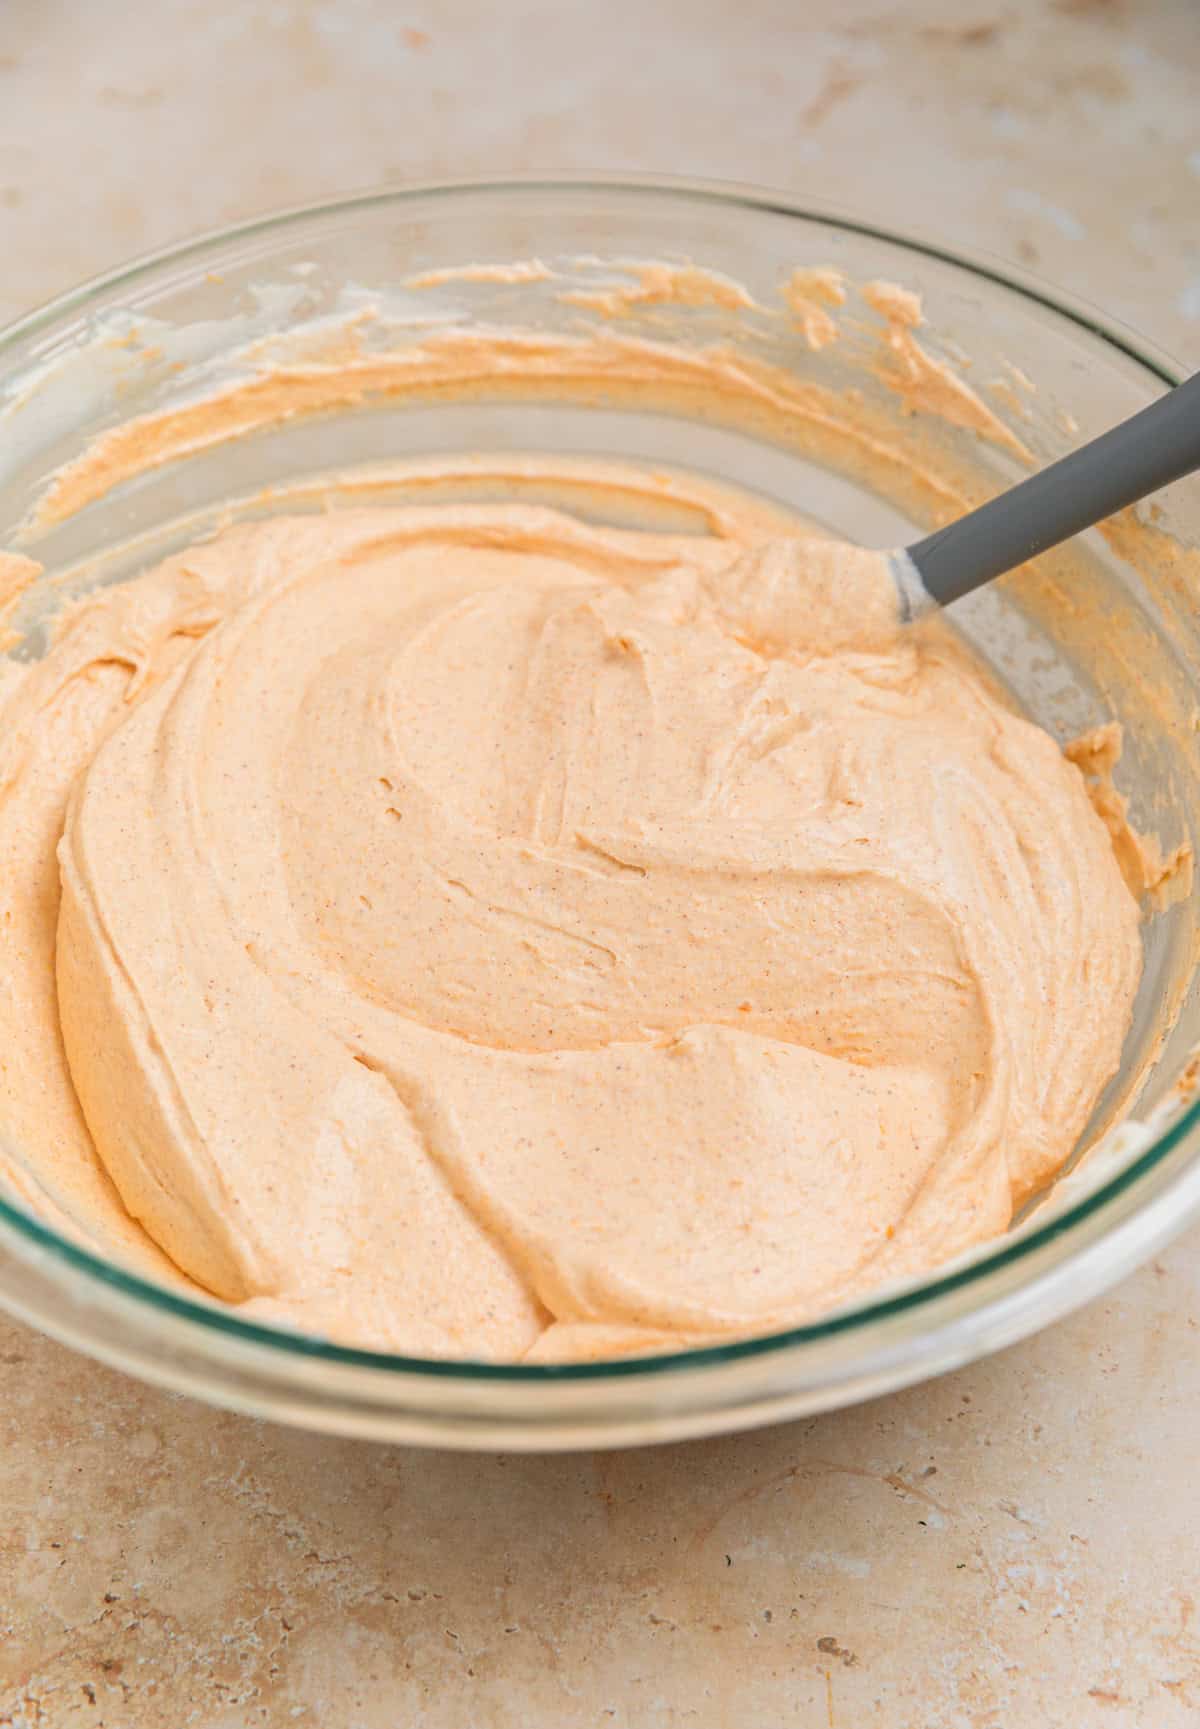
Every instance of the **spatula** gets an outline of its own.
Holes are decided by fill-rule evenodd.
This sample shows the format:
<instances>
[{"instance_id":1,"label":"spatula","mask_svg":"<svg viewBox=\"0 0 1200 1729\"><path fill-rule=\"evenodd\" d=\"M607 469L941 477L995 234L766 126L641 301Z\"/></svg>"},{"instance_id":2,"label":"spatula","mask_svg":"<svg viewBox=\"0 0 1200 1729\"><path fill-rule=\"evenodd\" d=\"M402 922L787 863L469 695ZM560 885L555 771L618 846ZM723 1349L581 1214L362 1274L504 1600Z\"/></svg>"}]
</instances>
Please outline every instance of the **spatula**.
<instances>
[{"instance_id":1,"label":"spatula","mask_svg":"<svg viewBox=\"0 0 1200 1729\"><path fill-rule=\"evenodd\" d=\"M934 608L947 606L994 578L1172 482L1200 469L1200 376L1196 374L1130 418L973 511L888 557L906 622Z\"/></svg>"}]
</instances>

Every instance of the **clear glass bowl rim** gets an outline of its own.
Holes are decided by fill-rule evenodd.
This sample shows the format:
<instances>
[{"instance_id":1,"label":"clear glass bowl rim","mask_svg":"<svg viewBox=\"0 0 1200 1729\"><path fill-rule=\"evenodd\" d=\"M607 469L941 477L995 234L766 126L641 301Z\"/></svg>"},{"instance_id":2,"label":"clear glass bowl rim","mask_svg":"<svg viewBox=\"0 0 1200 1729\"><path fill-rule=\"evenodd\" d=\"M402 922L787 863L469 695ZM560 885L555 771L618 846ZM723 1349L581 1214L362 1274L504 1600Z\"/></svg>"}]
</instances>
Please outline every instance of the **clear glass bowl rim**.
<instances>
[{"instance_id":1,"label":"clear glass bowl rim","mask_svg":"<svg viewBox=\"0 0 1200 1729\"><path fill-rule=\"evenodd\" d=\"M441 1380L532 1384L615 1381L629 1376L696 1370L777 1354L911 1314L1019 1264L1109 1208L1160 1165L1200 1123L1199 1094L1144 1150L1090 1193L1047 1222L978 1255L970 1264L805 1325L691 1350L593 1362L537 1365L413 1357L342 1345L277 1326L244 1320L231 1310L190 1300L93 1254L0 1197L0 1223L66 1267L151 1308L230 1339L308 1360ZM103 295L152 279L159 271L201 261L235 243L339 216L472 196L527 198L573 192L646 199L669 198L817 223L951 265L1048 309L1127 357L1169 388L1181 382L1186 371L1168 355L1088 302L986 253L954 247L918 231L894 228L835 206L729 183L683 177L621 174L460 179L370 190L297 206L230 225L160 249L83 282L0 329L0 378L6 358L17 346L82 313Z\"/></svg>"}]
</instances>

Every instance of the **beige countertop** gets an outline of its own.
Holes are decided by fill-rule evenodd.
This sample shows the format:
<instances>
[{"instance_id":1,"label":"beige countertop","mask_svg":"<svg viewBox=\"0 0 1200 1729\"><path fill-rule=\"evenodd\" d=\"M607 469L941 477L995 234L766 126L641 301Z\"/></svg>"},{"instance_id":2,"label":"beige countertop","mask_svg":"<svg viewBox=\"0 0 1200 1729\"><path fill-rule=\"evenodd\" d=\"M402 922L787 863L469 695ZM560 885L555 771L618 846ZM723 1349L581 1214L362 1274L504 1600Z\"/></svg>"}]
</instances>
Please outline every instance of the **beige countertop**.
<instances>
[{"instance_id":1,"label":"beige countertop","mask_svg":"<svg viewBox=\"0 0 1200 1729\"><path fill-rule=\"evenodd\" d=\"M332 1441L259 1424L151 1390L0 1321L0 1726L392 1726L795 1725L802 1729L1174 1729L1200 1723L1200 1236L1194 1231L1106 1299L1002 1356L883 1402L745 1437L602 1456L469 1458ZM11 0L0 11L0 317L131 254L251 212L380 181L510 170L646 169L755 181L921 227L1025 263L1113 311L1194 365L1200 360L1200 38L1193 0L980 0L902 5L892 0L554 0L292 3Z\"/></svg>"}]
</instances>

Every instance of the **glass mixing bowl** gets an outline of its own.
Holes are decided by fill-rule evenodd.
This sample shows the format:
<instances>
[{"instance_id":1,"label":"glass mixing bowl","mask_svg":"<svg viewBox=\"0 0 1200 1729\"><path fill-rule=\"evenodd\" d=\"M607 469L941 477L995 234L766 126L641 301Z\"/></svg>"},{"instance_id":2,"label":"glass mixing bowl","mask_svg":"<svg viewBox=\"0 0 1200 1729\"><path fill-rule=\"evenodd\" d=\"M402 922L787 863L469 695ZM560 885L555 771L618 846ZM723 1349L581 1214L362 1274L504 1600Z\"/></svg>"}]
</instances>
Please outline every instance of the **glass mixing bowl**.
<instances>
[{"instance_id":1,"label":"glass mixing bowl","mask_svg":"<svg viewBox=\"0 0 1200 1729\"><path fill-rule=\"evenodd\" d=\"M460 185L373 194L269 218L167 251L64 296L0 336L0 543L47 567L11 617L18 658L42 651L46 618L68 593L128 575L226 517L317 506L354 488L404 492L404 480L362 466L474 451L460 488L487 491L487 453L550 451L649 462L748 487L851 538L891 546L949 509L842 441L816 438L803 402L841 400L926 455L965 499L985 496L1022 473L1021 454L1042 463L1143 405L1180 377L1172 363L1092 310L998 266L826 211L793 207L767 196L688 184L591 182ZM9 1197L0 1199L0 1304L68 1344L147 1378L243 1410L334 1432L458 1447L590 1448L730 1430L859 1400L966 1362L1044 1325L1124 1274L1200 1210L1200 1107L1192 1101L1192 1049L1200 1039L1193 899L1184 895L1145 923L1146 970L1122 1069L1099 1106L1088 1153L999 1240L930 1276L783 1333L680 1354L550 1368L423 1360L332 1345L148 1283L59 1235ZM1024 706L1061 740L1116 715L1128 739L1117 777L1135 820L1170 846L1189 841L1200 802L1198 564L1200 489L1194 484L956 608L956 618ZM411 364L424 343L482 325L517 333L534 366L449 374ZM922 354L971 388L936 391L855 286L887 278L923 296ZM206 439L191 406L230 384L284 369L303 386L281 409L266 392L232 438ZM663 376L602 389L569 363L574 344L595 340L668 359ZM801 277L789 309L781 297L795 270L830 267L849 282L840 342L819 342L829 278ZM687 355L708 344L724 356L731 389L715 404L689 385ZM149 413L160 417L150 460L121 462L123 427ZM659 294L643 260L689 261L672 294ZM355 389L336 387L338 349L354 332ZM93 455L104 436L111 461L102 480Z\"/></svg>"}]
</instances>

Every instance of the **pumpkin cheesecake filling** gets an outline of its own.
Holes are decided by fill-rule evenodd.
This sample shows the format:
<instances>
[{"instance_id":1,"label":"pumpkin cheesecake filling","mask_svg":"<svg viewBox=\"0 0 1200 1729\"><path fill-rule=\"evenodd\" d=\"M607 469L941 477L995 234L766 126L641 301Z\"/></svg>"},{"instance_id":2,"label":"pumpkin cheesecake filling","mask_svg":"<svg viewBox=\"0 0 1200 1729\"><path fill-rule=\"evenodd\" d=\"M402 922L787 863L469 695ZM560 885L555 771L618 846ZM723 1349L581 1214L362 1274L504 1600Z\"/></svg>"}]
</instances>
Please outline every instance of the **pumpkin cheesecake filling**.
<instances>
[{"instance_id":1,"label":"pumpkin cheesecake filling","mask_svg":"<svg viewBox=\"0 0 1200 1729\"><path fill-rule=\"evenodd\" d=\"M1069 1156L1120 1056L1141 969L1138 908L1078 769L1047 734L1012 709L945 623L898 628L882 559L829 539L637 531L530 504L452 502L288 516L232 529L70 609L43 660L0 664L0 913L5 933L0 1025L0 1164L20 1195L57 1226L134 1268L341 1341L425 1355L551 1361L686 1346L795 1324L992 1237Z\"/></svg>"}]
</instances>

